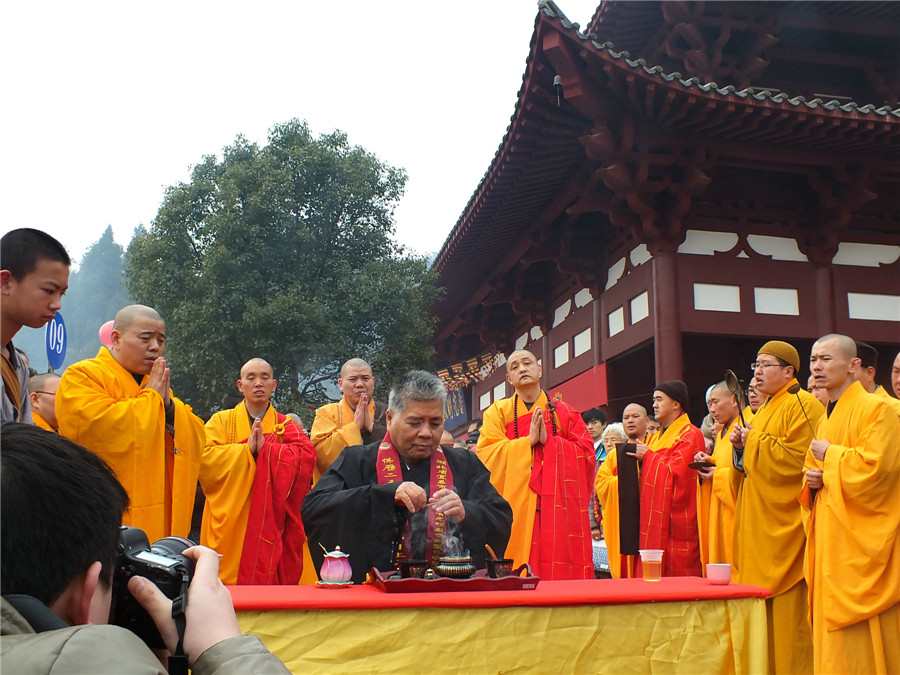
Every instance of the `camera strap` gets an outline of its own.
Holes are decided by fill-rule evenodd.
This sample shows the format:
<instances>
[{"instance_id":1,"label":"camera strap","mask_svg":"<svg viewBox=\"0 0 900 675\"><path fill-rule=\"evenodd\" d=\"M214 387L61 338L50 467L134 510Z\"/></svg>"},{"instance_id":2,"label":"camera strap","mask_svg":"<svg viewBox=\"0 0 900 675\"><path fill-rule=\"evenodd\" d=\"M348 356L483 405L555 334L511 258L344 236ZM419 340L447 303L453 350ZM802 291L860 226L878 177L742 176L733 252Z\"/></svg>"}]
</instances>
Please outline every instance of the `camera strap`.
<instances>
[{"instance_id":1,"label":"camera strap","mask_svg":"<svg viewBox=\"0 0 900 675\"><path fill-rule=\"evenodd\" d=\"M184 636L186 625L185 611L188 599L187 595L190 578L189 573L183 573L181 591L178 597L173 600L172 607L172 614L178 634L178 640L175 652L168 657L168 675L188 675L189 669L187 657L184 651Z\"/></svg>"}]
</instances>

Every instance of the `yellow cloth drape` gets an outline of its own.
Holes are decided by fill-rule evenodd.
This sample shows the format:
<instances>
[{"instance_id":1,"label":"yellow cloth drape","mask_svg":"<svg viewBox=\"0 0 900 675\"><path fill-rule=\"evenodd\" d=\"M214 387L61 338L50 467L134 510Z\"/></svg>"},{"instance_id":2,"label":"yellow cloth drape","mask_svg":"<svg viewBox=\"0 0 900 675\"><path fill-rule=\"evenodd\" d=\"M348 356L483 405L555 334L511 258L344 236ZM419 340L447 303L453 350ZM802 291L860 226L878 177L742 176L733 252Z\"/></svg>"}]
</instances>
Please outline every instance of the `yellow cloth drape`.
<instances>
[{"instance_id":1,"label":"yellow cloth drape","mask_svg":"<svg viewBox=\"0 0 900 675\"><path fill-rule=\"evenodd\" d=\"M433 675L468 673L652 673L717 674L764 673L766 668L766 620L764 599L744 598L726 600L625 605L459 609L452 608L369 610L354 612L335 610L304 610L237 613L242 631L255 633L295 673L416 673L426 671Z\"/></svg>"},{"instance_id":2,"label":"yellow cloth drape","mask_svg":"<svg viewBox=\"0 0 900 675\"><path fill-rule=\"evenodd\" d=\"M533 454L529 438L529 427L519 430L520 438L511 440L507 436L507 427L513 420L513 398L507 398L495 402L485 411L476 453L491 473L491 483L510 505L513 512L513 521L510 538L506 551L506 557L513 559L515 567L529 562L538 496L529 486ZM539 406L543 411L547 405L547 397L543 390L531 409ZM523 403L518 406L519 418L529 413Z\"/></svg>"},{"instance_id":3,"label":"yellow cloth drape","mask_svg":"<svg viewBox=\"0 0 900 675\"><path fill-rule=\"evenodd\" d=\"M802 388L796 396L787 389L798 381L791 379L759 409L753 419L744 451L744 474L732 469L731 474L736 496L733 553L738 582L765 587L775 596L788 592L803 581L803 555L805 539L798 497L803 478L805 454L814 435L806 416L814 425L825 412L821 403ZM810 662L803 668L811 671L811 633L802 630L797 636L799 643L774 651L774 661L769 664L770 672L793 672L783 663L795 663L792 651L810 654ZM767 601L777 616L773 619L786 626L802 626L807 610L802 603L781 602L775 597ZM788 615L780 616L783 607Z\"/></svg>"},{"instance_id":4,"label":"yellow cloth drape","mask_svg":"<svg viewBox=\"0 0 900 675\"><path fill-rule=\"evenodd\" d=\"M810 587L810 610L817 672L900 673L900 634L897 621L900 598L900 430L900 421L882 397L866 393L859 382L854 382L840 397L829 415L820 419L816 437L830 442L822 465L824 485L811 505L809 488L805 484L800 499L808 524L805 574ZM810 450L806 463L815 461Z\"/></svg>"},{"instance_id":5,"label":"yellow cloth drape","mask_svg":"<svg viewBox=\"0 0 900 675\"><path fill-rule=\"evenodd\" d=\"M205 436L203 423L186 404L171 395L175 407L175 440L165 431L165 412L163 399L154 389L141 388L147 377L138 385L131 373L124 369L104 346L95 358L82 361L68 367L62 377L56 396L56 409L60 433L95 453L110 465L131 499L131 505L122 522L144 530L151 542L169 535L188 536Z\"/></svg>"}]
</instances>

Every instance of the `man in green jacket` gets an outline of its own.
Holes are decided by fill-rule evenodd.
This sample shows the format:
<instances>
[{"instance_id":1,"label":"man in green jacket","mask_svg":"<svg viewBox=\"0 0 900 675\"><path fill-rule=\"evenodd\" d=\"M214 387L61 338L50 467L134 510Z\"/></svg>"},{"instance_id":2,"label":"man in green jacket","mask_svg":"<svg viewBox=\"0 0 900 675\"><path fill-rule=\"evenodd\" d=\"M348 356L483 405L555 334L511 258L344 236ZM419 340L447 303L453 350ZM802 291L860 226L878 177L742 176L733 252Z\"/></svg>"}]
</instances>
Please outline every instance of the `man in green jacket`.
<instances>
[{"instance_id":1,"label":"man in green jacket","mask_svg":"<svg viewBox=\"0 0 900 675\"><path fill-rule=\"evenodd\" d=\"M167 673L161 661L137 635L119 626L107 625L122 512L128 507L128 496L106 463L69 439L26 424L5 421L0 432L0 528L3 556L0 565L2 632L0 651L4 670L13 673L89 672L94 673ZM242 637L227 589L218 581L218 555L205 547L191 547L183 553L196 564L188 594L183 649L195 675L238 673L288 673L286 667L253 635ZM170 600L149 580L134 575L127 588L150 614L170 652L174 652L178 637Z\"/></svg>"}]
</instances>

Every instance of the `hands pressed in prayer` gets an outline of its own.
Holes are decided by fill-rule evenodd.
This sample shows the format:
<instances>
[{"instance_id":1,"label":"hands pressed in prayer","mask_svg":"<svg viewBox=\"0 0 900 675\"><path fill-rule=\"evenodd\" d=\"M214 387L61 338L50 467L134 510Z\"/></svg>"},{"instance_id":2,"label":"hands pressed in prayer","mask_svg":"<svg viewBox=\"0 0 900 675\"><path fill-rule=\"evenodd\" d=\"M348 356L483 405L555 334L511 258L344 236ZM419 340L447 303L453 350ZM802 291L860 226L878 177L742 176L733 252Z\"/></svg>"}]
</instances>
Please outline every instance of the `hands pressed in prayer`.
<instances>
[{"instance_id":1,"label":"hands pressed in prayer","mask_svg":"<svg viewBox=\"0 0 900 675\"><path fill-rule=\"evenodd\" d=\"M823 475L823 471L820 469L810 469L806 471L806 478L808 486L812 489L817 490L824 488Z\"/></svg>"},{"instance_id":2,"label":"hands pressed in prayer","mask_svg":"<svg viewBox=\"0 0 900 675\"><path fill-rule=\"evenodd\" d=\"M428 506L428 499L424 489L415 483L410 481L406 481L399 484L396 491L394 500L396 504L401 504L407 508L410 513L414 513Z\"/></svg>"},{"instance_id":3,"label":"hands pressed in prayer","mask_svg":"<svg viewBox=\"0 0 900 675\"><path fill-rule=\"evenodd\" d=\"M156 390L164 400L164 404L168 406L170 399L170 372L167 366L164 358L158 358L155 361L148 376L148 380L144 388Z\"/></svg>"},{"instance_id":4,"label":"hands pressed in prayer","mask_svg":"<svg viewBox=\"0 0 900 675\"><path fill-rule=\"evenodd\" d=\"M827 440L823 439L818 439L811 442L810 448L815 459L820 461L824 461L826 452L831 443Z\"/></svg>"},{"instance_id":5,"label":"hands pressed in prayer","mask_svg":"<svg viewBox=\"0 0 900 675\"><path fill-rule=\"evenodd\" d=\"M256 418L252 426L250 435L248 439L248 446L254 458L257 456L264 443L264 436L260 417Z\"/></svg>"},{"instance_id":6,"label":"hands pressed in prayer","mask_svg":"<svg viewBox=\"0 0 900 675\"><path fill-rule=\"evenodd\" d=\"M360 429L364 429L369 432L371 432L373 428L373 420L369 412L368 406L369 404L369 398L367 394L363 393L360 395L358 403L355 409L354 420Z\"/></svg>"},{"instance_id":7,"label":"hands pressed in prayer","mask_svg":"<svg viewBox=\"0 0 900 675\"><path fill-rule=\"evenodd\" d=\"M540 407L535 406L532 411L532 416L529 435L530 444L533 447L539 444L545 444L547 441L547 432L543 417L543 412Z\"/></svg>"},{"instance_id":8,"label":"hands pressed in prayer","mask_svg":"<svg viewBox=\"0 0 900 675\"><path fill-rule=\"evenodd\" d=\"M458 494L452 490L446 489L441 489L434 493L427 504L438 513L443 513L454 522L462 522L465 517L465 509L462 501Z\"/></svg>"}]
</instances>

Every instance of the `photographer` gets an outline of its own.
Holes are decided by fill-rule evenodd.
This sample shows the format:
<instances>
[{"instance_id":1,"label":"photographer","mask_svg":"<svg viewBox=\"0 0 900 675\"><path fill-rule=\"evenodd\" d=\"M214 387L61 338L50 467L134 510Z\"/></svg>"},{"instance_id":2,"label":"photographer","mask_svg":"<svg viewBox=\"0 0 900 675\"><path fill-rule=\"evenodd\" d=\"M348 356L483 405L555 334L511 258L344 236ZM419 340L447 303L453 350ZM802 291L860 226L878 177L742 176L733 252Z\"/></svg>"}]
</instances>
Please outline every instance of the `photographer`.
<instances>
[{"instance_id":1,"label":"photographer","mask_svg":"<svg viewBox=\"0 0 900 675\"><path fill-rule=\"evenodd\" d=\"M19 673L77 672L104 673L166 673L159 660L135 634L118 626L105 625L108 619L121 516L128 504L128 496L105 462L68 439L24 424L4 422L0 434L0 533L2 537L2 635L0 645L4 670ZM213 550L194 546L183 553L197 564L188 592L183 648L193 672L199 675L235 673L283 673L288 672L255 636L241 636L229 593L218 579L218 556ZM145 578L132 577L127 588L152 617L171 652L179 640L170 600Z\"/></svg>"}]
</instances>

